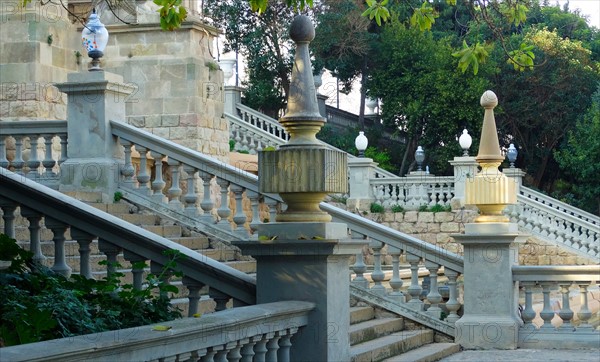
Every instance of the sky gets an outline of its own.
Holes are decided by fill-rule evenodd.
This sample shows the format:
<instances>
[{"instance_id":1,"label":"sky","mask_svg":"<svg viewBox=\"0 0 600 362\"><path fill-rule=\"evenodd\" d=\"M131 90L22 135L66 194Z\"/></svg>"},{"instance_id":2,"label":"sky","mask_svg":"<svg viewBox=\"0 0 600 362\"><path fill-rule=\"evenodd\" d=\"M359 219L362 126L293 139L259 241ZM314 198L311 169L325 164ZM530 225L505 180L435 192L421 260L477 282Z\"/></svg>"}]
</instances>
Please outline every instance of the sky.
<instances>
[{"instance_id":1,"label":"sky","mask_svg":"<svg viewBox=\"0 0 600 362\"><path fill-rule=\"evenodd\" d=\"M569 0L569 8L572 12L576 9L580 9L582 15L589 15L588 23L593 26L600 28L600 0ZM565 0L559 0L561 6L568 1ZM553 4L553 1L551 0L549 4Z\"/></svg>"}]
</instances>

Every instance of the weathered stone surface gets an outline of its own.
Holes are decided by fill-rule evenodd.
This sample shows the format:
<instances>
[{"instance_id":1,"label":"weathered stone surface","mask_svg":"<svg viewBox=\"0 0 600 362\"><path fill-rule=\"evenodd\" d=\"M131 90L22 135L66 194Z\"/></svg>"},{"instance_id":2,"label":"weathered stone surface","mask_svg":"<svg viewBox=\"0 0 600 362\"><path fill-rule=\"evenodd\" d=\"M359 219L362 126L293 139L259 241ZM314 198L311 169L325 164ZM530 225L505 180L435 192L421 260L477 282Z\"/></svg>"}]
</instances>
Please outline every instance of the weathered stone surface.
<instances>
[{"instance_id":1,"label":"weathered stone surface","mask_svg":"<svg viewBox=\"0 0 600 362\"><path fill-rule=\"evenodd\" d=\"M449 222L454 221L454 213L450 212L436 212L438 213L434 213L434 221L437 222Z\"/></svg>"},{"instance_id":2,"label":"weathered stone surface","mask_svg":"<svg viewBox=\"0 0 600 362\"><path fill-rule=\"evenodd\" d=\"M458 223L453 222L450 222L446 223L442 223L440 226L440 230L443 232L458 232L459 230L459 228Z\"/></svg>"},{"instance_id":3,"label":"weathered stone surface","mask_svg":"<svg viewBox=\"0 0 600 362\"><path fill-rule=\"evenodd\" d=\"M434 222L434 213L432 212L419 212L418 215L418 222L428 223L433 222Z\"/></svg>"},{"instance_id":4,"label":"weathered stone surface","mask_svg":"<svg viewBox=\"0 0 600 362\"><path fill-rule=\"evenodd\" d=\"M404 219L403 221L407 223L413 222L417 222L418 216L418 212L416 211L406 211L404 215Z\"/></svg>"}]
</instances>

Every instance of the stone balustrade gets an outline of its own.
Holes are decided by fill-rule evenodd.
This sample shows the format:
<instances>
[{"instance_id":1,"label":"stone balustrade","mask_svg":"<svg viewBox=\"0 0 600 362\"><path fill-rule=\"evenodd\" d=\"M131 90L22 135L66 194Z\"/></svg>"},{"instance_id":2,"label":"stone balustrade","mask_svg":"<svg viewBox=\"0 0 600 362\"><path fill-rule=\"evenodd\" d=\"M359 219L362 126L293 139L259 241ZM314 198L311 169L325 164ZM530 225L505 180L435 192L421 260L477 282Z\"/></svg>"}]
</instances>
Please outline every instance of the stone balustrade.
<instances>
[{"instance_id":1,"label":"stone balustrade","mask_svg":"<svg viewBox=\"0 0 600 362\"><path fill-rule=\"evenodd\" d=\"M3 122L0 128L0 167L13 170L18 174L55 188L58 187L58 179L60 171L60 166L67 158L66 152L67 136L67 121L51 121L39 120L35 121Z\"/></svg>"},{"instance_id":2,"label":"stone balustrade","mask_svg":"<svg viewBox=\"0 0 600 362\"><path fill-rule=\"evenodd\" d=\"M296 301L284 301L237 308L214 313L197 318L185 318L160 324L170 328L165 331L154 330L155 325L151 325L29 344L2 348L2 359L16 362L29 361L169 361L290 361L290 350L294 348L292 337L306 328L309 313L314 307L313 303Z\"/></svg>"},{"instance_id":3,"label":"stone balustrade","mask_svg":"<svg viewBox=\"0 0 600 362\"><path fill-rule=\"evenodd\" d=\"M100 253L104 253L109 264L107 273L114 272L114 265L121 256L127 262L149 261L152 266L159 269L170 261L170 257L163 252L170 250L179 251L183 257L177 261L178 266L185 276L181 282L189 291L189 314L195 314L198 308L198 300L193 292L200 286L208 286L210 295L219 294L225 303L217 304L217 310L223 309L226 302L233 298L235 305L247 305L255 303L255 280L246 274L195 252L165 238L133 225L84 203L4 169L0 167L0 207L4 224L4 233L11 237L15 236L14 220L18 209L21 216L29 220L30 249L34 254L34 260L42 262L46 259L42 252L40 235L42 218L46 227L53 232L54 256L52 270L66 276L76 272L89 278L93 277L90 256L90 244L96 239ZM67 265L65 255L65 240L69 237L76 240L79 245L80 264L76 270ZM134 287L142 288L142 273L132 270ZM176 189L172 194L177 194Z\"/></svg>"},{"instance_id":4,"label":"stone balustrade","mask_svg":"<svg viewBox=\"0 0 600 362\"><path fill-rule=\"evenodd\" d=\"M371 179L370 183L375 203L388 208L395 206L400 206L408 210L416 210L423 206L430 207L435 205L450 206L451 201L454 196L454 181L453 177L439 177L431 176L424 174L415 176L375 179Z\"/></svg>"},{"instance_id":5,"label":"stone balustrade","mask_svg":"<svg viewBox=\"0 0 600 362\"><path fill-rule=\"evenodd\" d=\"M591 266L512 266L513 280L519 283L523 296L521 300L523 307L521 314L523 323L519 331L519 347L524 348L597 348L600 341L600 331L594 329L589 323L592 316L589 300L590 289L597 289L597 285L600 280L600 265ZM535 308L535 296L542 294L543 308ZM577 310L571 307L573 297L579 297ZM559 301L553 306L553 296L556 292L560 293Z\"/></svg>"},{"instance_id":6,"label":"stone balustrade","mask_svg":"<svg viewBox=\"0 0 600 362\"><path fill-rule=\"evenodd\" d=\"M250 154L257 154L258 151L262 151L266 147L270 147L275 148L281 144L282 144L282 140L262 128L256 127L248 127L248 123L245 122L236 117L226 114L226 116L229 122L230 136L230 140L235 140L234 151L246 151Z\"/></svg>"},{"instance_id":7,"label":"stone balustrade","mask_svg":"<svg viewBox=\"0 0 600 362\"><path fill-rule=\"evenodd\" d=\"M289 133L288 133L280 123L275 120L240 103L237 103L237 109L239 114L242 120L246 123L252 126L262 130L284 141L288 141L290 137Z\"/></svg>"}]
</instances>

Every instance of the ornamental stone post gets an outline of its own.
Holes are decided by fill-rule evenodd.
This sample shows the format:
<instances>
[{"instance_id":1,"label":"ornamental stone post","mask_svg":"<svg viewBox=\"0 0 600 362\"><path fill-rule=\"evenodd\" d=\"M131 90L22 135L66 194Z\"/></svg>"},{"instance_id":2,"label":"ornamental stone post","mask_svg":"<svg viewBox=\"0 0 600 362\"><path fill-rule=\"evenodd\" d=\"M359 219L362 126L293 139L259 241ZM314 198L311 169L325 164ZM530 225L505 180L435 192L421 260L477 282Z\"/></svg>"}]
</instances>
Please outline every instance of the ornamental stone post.
<instances>
[{"instance_id":1,"label":"ornamental stone post","mask_svg":"<svg viewBox=\"0 0 600 362\"><path fill-rule=\"evenodd\" d=\"M375 176L375 167L378 165L369 158L357 157L348 160L349 184L349 197L347 201L348 210L358 210L360 211L369 210L370 206L375 200L370 182Z\"/></svg>"},{"instance_id":2,"label":"ornamental stone post","mask_svg":"<svg viewBox=\"0 0 600 362\"><path fill-rule=\"evenodd\" d=\"M309 324L294 339L291 355L292 361L350 361L349 332L349 257L361 251L363 241L348 241L347 225L339 223L331 223L331 216L320 210L319 205L327 193L346 193L348 188L348 166L345 153L324 148L314 137L325 122L319 111L309 57L308 44L314 37L314 27L307 16L297 16L291 25L290 36L297 46L293 68L287 110L280 122L290 134L289 143L274 151L263 151L259 153L259 185L261 193L278 193L288 206L286 211L278 214L274 223L262 224L258 226L259 241L241 241L236 243L244 252L254 256L257 261L257 304L285 300L301 300L315 303L315 308L309 316Z\"/></svg>"},{"instance_id":3,"label":"ornamental stone post","mask_svg":"<svg viewBox=\"0 0 600 362\"><path fill-rule=\"evenodd\" d=\"M454 167L454 196L451 204L453 209L459 209L465 205L465 194L466 182L474 176L477 172L477 167L478 165L474 157L466 156L459 157L454 157L454 159L448 162Z\"/></svg>"},{"instance_id":4,"label":"ornamental stone post","mask_svg":"<svg viewBox=\"0 0 600 362\"><path fill-rule=\"evenodd\" d=\"M483 169L475 176L468 179L465 190L465 204L476 205L481 212L474 223L465 224L465 233L452 236L464 246L464 315L455 323L456 331L455 341L466 349L517 349L520 320L517 316L518 294L518 284L513 282L512 273L512 266L518 264L518 251L517 244L524 241L525 237L518 234L518 227L502 214L502 210L508 205L516 203L515 183L497 170L503 159L500 150L494 118L493 109L498 103L496 95L490 91L486 91L481 99L481 104L485 109L484 123L478 156L475 158Z\"/></svg>"},{"instance_id":5,"label":"ornamental stone post","mask_svg":"<svg viewBox=\"0 0 600 362\"><path fill-rule=\"evenodd\" d=\"M61 177L59 189L63 191L98 191L103 193L103 197L111 199L118 185L120 165L118 159L122 158L120 148L111 130L110 121L125 121L125 105L126 97L133 92L134 88L130 85L124 84L121 76L101 71L99 72L69 73L66 83L55 84L57 88L68 96L67 120L67 137L68 141L67 152L68 160L61 165Z\"/></svg>"}]
</instances>

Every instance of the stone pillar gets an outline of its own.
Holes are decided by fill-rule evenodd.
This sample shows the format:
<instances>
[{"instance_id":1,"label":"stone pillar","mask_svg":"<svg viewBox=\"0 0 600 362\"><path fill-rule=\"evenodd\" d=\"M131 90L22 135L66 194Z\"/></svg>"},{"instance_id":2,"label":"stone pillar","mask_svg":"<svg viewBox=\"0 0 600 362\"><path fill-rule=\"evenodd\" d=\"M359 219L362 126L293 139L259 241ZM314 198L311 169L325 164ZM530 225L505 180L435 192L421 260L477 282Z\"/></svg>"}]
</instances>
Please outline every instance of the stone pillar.
<instances>
[{"instance_id":1,"label":"stone pillar","mask_svg":"<svg viewBox=\"0 0 600 362\"><path fill-rule=\"evenodd\" d=\"M315 136L326 120L319 114L308 49L308 44L314 37L314 27L307 16L297 16L291 25L290 36L297 46L291 80L287 113L279 121L290 134L290 142L277 150L259 153L259 189L261 193L279 193L288 206L286 211L278 214L275 221L257 226L259 236L257 241L241 241L235 244L257 259L257 304L285 300L300 300L315 303L315 308L309 315L309 323L294 340L290 360L297 361L350 361L349 328L349 258L361 251L364 241L348 241L347 224L330 223L331 216L319 209L319 204L328 193L344 193L348 191L347 157L345 153L323 147Z\"/></svg>"},{"instance_id":2,"label":"stone pillar","mask_svg":"<svg viewBox=\"0 0 600 362\"><path fill-rule=\"evenodd\" d=\"M508 168L504 168L503 171L504 175L513 180L514 180L516 192L517 196L520 192L520 189L522 185L522 181L523 177L527 174L525 172L519 168L510 167Z\"/></svg>"},{"instance_id":3,"label":"stone pillar","mask_svg":"<svg viewBox=\"0 0 600 362\"><path fill-rule=\"evenodd\" d=\"M119 168L120 148L111 132L110 121L125 121L125 101L127 96L135 90L129 85L124 84L121 76L101 71L100 72L72 73L68 75L68 82L56 85L60 91L67 94L68 98L67 120L68 128L68 141L67 154L68 160L61 165L61 191L100 191L111 200L119 179Z\"/></svg>"},{"instance_id":4,"label":"stone pillar","mask_svg":"<svg viewBox=\"0 0 600 362\"><path fill-rule=\"evenodd\" d=\"M241 99L243 88L236 86L225 86L225 101L224 112L228 113L235 116L238 116L237 105L239 103L241 103Z\"/></svg>"},{"instance_id":5,"label":"stone pillar","mask_svg":"<svg viewBox=\"0 0 600 362\"><path fill-rule=\"evenodd\" d=\"M317 93L317 100L318 104L319 112L322 117L327 118L326 101L329 97L325 95Z\"/></svg>"},{"instance_id":6,"label":"stone pillar","mask_svg":"<svg viewBox=\"0 0 600 362\"><path fill-rule=\"evenodd\" d=\"M372 189L370 185L370 180L375 176L375 167L378 165L369 158L356 157L348 160L349 184L349 197L347 201L348 210L357 210L361 211L365 210L369 210L371 203L375 201Z\"/></svg>"},{"instance_id":7,"label":"stone pillar","mask_svg":"<svg viewBox=\"0 0 600 362\"><path fill-rule=\"evenodd\" d=\"M521 322L517 315L518 297L518 284L513 282L511 266L518 264L518 248L517 244L525 241L526 236L519 236L517 224L501 223L473 223L465 225L465 234L451 235L464 246L464 314L455 324L456 331L455 342L460 344L464 349L517 349L518 333Z\"/></svg>"},{"instance_id":8,"label":"stone pillar","mask_svg":"<svg viewBox=\"0 0 600 362\"><path fill-rule=\"evenodd\" d=\"M454 168L454 196L452 200L452 209L459 209L465 205L464 199L467 180L476 175L478 165L474 157L466 156L462 156L460 157L456 157L449 162Z\"/></svg>"}]
</instances>

